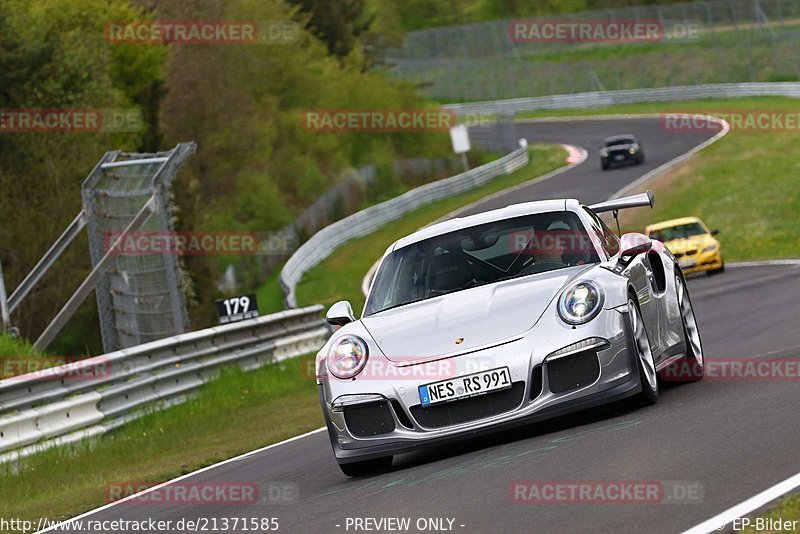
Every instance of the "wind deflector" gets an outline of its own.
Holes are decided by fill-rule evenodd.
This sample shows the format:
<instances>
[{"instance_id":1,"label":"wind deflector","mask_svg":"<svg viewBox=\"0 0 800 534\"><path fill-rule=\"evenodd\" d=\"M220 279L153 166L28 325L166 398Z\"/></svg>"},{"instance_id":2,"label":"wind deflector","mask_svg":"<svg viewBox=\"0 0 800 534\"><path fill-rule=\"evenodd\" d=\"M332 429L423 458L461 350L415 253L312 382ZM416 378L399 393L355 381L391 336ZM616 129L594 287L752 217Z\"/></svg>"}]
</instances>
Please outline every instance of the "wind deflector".
<instances>
[{"instance_id":1,"label":"wind deflector","mask_svg":"<svg viewBox=\"0 0 800 534\"><path fill-rule=\"evenodd\" d=\"M644 193L640 194L607 201L589 206L590 209L596 213L599 213L623 209L648 206L652 208L654 204L654 195L652 191L648 190Z\"/></svg>"}]
</instances>

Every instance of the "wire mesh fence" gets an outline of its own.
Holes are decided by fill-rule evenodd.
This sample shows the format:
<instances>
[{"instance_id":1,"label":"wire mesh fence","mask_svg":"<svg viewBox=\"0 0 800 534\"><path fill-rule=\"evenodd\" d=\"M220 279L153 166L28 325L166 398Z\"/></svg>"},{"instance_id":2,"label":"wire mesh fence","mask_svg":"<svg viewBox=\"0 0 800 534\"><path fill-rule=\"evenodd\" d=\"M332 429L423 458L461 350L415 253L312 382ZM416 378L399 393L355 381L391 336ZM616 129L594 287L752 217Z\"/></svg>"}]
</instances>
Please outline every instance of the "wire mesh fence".
<instances>
[{"instance_id":1,"label":"wire mesh fence","mask_svg":"<svg viewBox=\"0 0 800 534\"><path fill-rule=\"evenodd\" d=\"M800 3L796 0L710 0L680 4L643 6L604 10L535 20L544 22L653 21L663 30L658 39L637 41L571 42L561 39L524 39L515 34L515 25L527 19L507 20L408 32L401 47L388 53L398 75L413 81L431 96L448 101L485 100L586 92L734 82L775 81L800 81Z\"/></svg>"},{"instance_id":2,"label":"wire mesh fence","mask_svg":"<svg viewBox=\"0 0 800 534\"><path fill-rule=\"evenodd\" d=\"M108 269L95 287L104 348L106 352L129 347L185 332L188 326L187 312L182 288L178 255L165 249L159 253L115 254L113 267ZM83 194L92 262L95 266L107 252L117 237L122 236L130 223L150 199L155 197L157 209L137 231L138 235L168 235L173 232L169 187L178 168L185 158L194 151L194 144L182 144L170 151L152 154L118 154L113 163L98 166L84 183Z\"/></svg>"}]
</instances>

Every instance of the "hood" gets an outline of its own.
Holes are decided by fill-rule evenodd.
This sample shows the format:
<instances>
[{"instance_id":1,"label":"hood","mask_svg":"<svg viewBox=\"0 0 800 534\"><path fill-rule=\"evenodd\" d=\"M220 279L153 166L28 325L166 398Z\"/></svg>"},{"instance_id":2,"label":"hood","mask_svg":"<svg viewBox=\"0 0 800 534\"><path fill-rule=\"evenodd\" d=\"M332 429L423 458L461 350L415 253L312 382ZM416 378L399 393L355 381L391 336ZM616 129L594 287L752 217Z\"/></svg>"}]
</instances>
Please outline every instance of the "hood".
<instances>
[{"instance_id":1,"label":"hood","mask_svg":"<svg viewBox=\"0 0 800 534\"><path fill-rule=\"evenodd\" d=\"M594 266L584 266L561 269L464 290L414 303L363 318L362 322L376 343L389 360L401 364L457 355L518 337L534 326L551 303L570 282ZM463 337L461 344L455 342Z\"/></svg>"},{"instance_id":2,"label":"hood","mask_svg":"<svg viewBox=\"0 0 800 534\"><path fill-rule=\"evenodd\" d=\"M707 234L703 234L684 239L680 239L666 242L665 245L673 254L683 254L689 250L701 250L705 247L713 244L717 244L717 241Z\"/></svg>"}]
</instances>

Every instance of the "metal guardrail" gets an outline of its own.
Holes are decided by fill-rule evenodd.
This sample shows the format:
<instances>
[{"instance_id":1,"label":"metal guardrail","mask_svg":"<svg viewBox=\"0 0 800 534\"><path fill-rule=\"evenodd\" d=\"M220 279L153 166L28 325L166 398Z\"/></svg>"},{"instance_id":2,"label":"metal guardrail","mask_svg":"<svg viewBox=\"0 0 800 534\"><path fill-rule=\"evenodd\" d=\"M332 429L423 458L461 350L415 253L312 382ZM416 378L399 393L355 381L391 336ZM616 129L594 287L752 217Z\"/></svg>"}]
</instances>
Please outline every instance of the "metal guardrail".
<instances>
[{"instance_id":1,"label":"metal guardrail","mask_svg":"<svg viewBox=\"0 0 800 534\"><path fill-rule=\"evenodd\" d=\"M211 379L225 366L236 364L247 370L318 350L331 333L321 316L321 305L287 311L154 341L138 346L25 375L0 380L0 462L9 461L55 445L77 441L86 437L99 435L145 413L145 408L182 401L197 388Z\"/></svg>"},{"instance_id":2,"label":"metal guardrail","mask_svg":"<svg viewBox=\"0 0 800 534\"><path fill-rule=\"evenodd\" d=\"M420 206L450 195L457 194L477 187L500 175L508 174L526 165L529 161L527 142L520 140L520 147L497 160L457 175L421 186L392 199L355 213L324 228L315 234L294 253L281 270L280 281L285 294L286 305L291 308L297 307L295 291L296 285L305 273L328 257L340 246L350 240L367 235L386 223L396 219Z\"/></svg>"},{"instance_id":3,"label":"metal guardrail","mask_svg":"<svg viewBox=\"0 0 800 534\"><path fill-rule=\"evenodd\" d=\"M592 108L638 103L678 101L713 98L733 98L777 96L800 98L800 82L775 82L773 83L738 83L628 90L557 95L542 97L521 98L446 105L442 107L453 111L458 115L478 115L513 114L537 110Z\"/></svg>"}]
</instances>

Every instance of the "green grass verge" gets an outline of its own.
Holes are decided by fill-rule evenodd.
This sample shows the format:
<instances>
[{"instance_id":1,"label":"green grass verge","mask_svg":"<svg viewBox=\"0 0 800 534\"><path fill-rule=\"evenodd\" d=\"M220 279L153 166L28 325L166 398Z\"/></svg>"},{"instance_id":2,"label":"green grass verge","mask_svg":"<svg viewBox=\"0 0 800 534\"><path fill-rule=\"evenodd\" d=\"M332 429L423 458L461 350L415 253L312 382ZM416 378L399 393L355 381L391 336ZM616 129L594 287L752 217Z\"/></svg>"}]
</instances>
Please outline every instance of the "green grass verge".
<instances>
[{"instance_id":1,"label":"green grass verge","mask_svg":"<svg viewBox=\"0 0 800 534\"><path fill-rule=\"evenodd\" d=\"M364 297L361 291L361 283L364 275L392 242L418 229L456 209L493 193L536 178L564 165L565 151L559 146L531 146L532 161L529 165L511 174L499 177L480 187L465 193L443 199L421 207L386 225L369 235L349 242L334 252L334 254L306 274L297 288L298 303L302 305L321 303L326 306L340 300L349 300L357 312L363 307Z\"/></svg>"},{"instance_id":2,"label":"green grass verge","mask_svg":"<svg viewBox=\"0 0 800 534\"><path fill-rule=\"evenodd\" d=\"M1 379L37 371L65 363L65 359L62 357L45 355L37 351L28 343L24 340L19 338L13 338L6 334L0 334L0 379Z\"/></svg>"},{"instance_id":3,"label":"green grass verge","mask_svg":"<svg viewBox=\"0 0 800 534\"><path fill-rule=\"evenodd\" d=\"M237 369L227 370L220 379L205 385L196 397L183 404L149 414L95 440L76 445L49 450L23 459L16 475L9 464L0 465L0 517L36 520L41 517L63 519L105 504L104 486L127 481L154 483L164 481L233 456L318 428L323 425L313 373L305 373L311 357L293 359L246 373ZM263 473L253 473L253 482L263 478Z\"/></svg>"},{"instance_id":4,"label":"green grass verge","mask_svg":"<svg viewBox=\"0 0 800 534\"><path fill-rule=\"evenodd\" d=\"M284 310L284 296L279 281L280 269L276 269L266 280L263 284L256 292L256 296L259 307L260 313L264 315L278 312Z\"/></svg>"}]
</instances>

